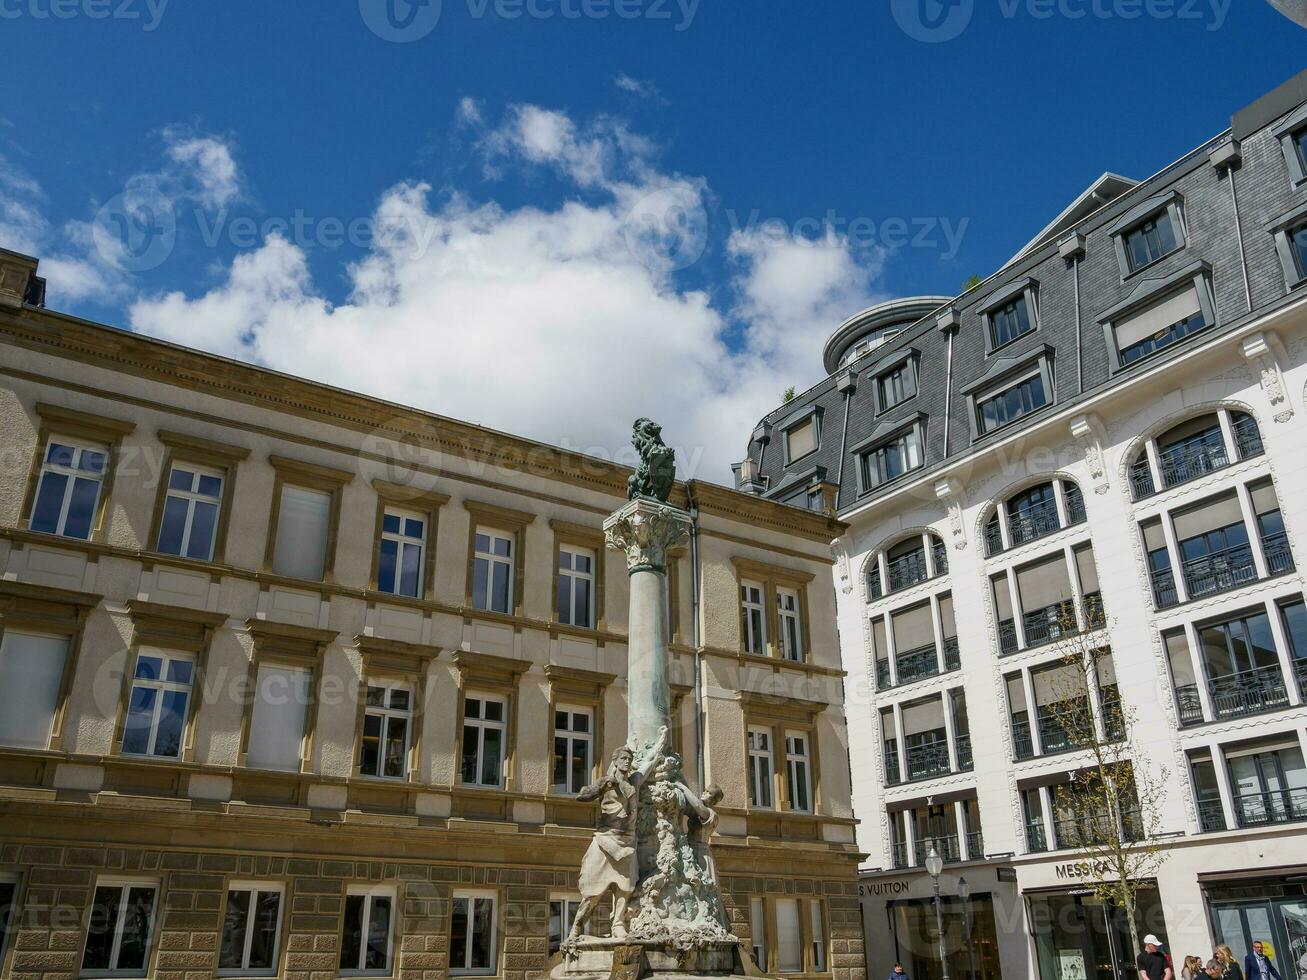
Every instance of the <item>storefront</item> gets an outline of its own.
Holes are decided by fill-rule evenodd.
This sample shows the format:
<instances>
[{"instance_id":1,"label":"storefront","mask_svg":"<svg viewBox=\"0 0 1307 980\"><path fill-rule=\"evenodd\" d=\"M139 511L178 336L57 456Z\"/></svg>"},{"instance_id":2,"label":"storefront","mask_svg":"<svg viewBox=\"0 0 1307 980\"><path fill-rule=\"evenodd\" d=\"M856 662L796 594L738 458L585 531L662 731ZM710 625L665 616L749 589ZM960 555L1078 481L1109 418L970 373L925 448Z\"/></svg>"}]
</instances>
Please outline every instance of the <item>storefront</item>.
<instances>
[{"instance_id":1,"label":"storefront","mask_svg":"<svg viewBox=\"0 0 1307 980\"><path fill-rule=\"evenodd\" d=\"M1202 882L1216 942L1228 944L1241 962L1254 941L1262 941L1267 956L1272 960L1284 980L1307 980L1307 873L1296 871L1274 876Z\"/></svg>"},{"instance_id":2,"label":"storefront","mask_svg":"<svg viewBox=\"0 0 1307 980\"><path fill-rule=\"evenodd\" d=\"M941 898L940 916L944 927L944 943L951 980L1001 980L1002 975L992 895L986 894L971 895L968 902L956 897ZM908 899L886 903L894 945L894 957L914 980L926 980L941 977L939 950L939 933L933 899Z\"/></svg>"},{"instance_id":3,"label":"storefront","mask_svg":"<svg viewBox=\"0 0 1307 980\"><path fill-rule=\"evenodd\" d=\"M1040 980L1134 980L1139 976L1134 962L1139 951L1129 934L1128 919L1123 909L1101 901L1086 887L1025 893L1029 928L1034 940ZM1166 924L1160 896L1155 884L1149 884L1138 891L1137 928L1140 933L1153 933L1166 941Z\"/></svg>"}]
</instances>

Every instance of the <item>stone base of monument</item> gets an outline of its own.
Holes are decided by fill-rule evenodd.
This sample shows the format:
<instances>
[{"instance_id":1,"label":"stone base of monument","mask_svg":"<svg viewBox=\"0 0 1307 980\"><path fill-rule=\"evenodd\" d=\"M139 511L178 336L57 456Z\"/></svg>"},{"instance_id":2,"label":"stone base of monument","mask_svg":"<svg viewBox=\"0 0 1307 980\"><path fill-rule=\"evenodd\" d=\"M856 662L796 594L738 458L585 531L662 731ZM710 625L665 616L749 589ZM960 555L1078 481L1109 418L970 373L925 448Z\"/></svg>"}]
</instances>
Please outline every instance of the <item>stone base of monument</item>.
<instances>
[{"instance_id":1,"label":"stone base of monument","mask_svg":"<svg viewBox=\"0 0 1307 980\"><path fill-rule=\"evenodd\" d=\"M564 952L551 971L552 980L660 980L685 980L695 977L757 976L758 972L748 956L742 956L741 946L734 942L709 943L690 950L682 950L666 943L627 939L584 937L576 948Z\"/></svg>"}]
</instances>

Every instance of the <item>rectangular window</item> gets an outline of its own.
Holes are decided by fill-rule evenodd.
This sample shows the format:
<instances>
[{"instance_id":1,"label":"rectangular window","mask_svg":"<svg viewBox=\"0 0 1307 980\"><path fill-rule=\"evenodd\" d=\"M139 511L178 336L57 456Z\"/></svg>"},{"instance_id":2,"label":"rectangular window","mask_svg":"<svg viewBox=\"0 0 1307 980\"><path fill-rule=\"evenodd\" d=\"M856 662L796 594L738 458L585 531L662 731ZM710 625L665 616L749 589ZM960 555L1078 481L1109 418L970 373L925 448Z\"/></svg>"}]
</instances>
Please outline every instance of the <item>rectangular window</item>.
<instances>
[{"instance_id":1,"label":"rectangular window","mask_svg":"<svg viewBox=\"0 0 1307 980\"><path fill-rule=\"evenodd\" d=\"M810 918L810 938L812 954L812 972L823 973L827 971L827 950L825 924L822 903L816 900L809 900Z\"/></svg>"},{"instance_id":2,"label":"rectangular window","mask_svg":"<svg viewBox=\"0 0 1307 980\"><path fill-rule=\"evenodd\" d=\"M152 650L140 650L137 658L122 746L123 754L180 758L195 665L193 658L188 655Z\"/></svg>"},{"instance_id":3,"label":"rectangular window","mask_svg":"<svg viewBox=\"0 0 1307 980\"><path fill-rule=\"evenodd\" d=\"M493 975L496 971L496 897L491 893L455 893L452 905L449 971L456 975Z\"/></svg>"},{"instance_id":4,"label":"rectangular window","mask_svg":"<svg viewBox=\"0 0 1307 980\"><path fill-rule=\"evenodd\" d=\"M1292 143L1300 164L1300 168L1307 172L1307 126L1295 132L1291 137Z\"/></svg>"},{"instance_id":5,"label":"rectangular window","mask_svg":"<svg viewBox=\"0 0 1307 980\"><path fill-rule=\"evenodd\" d=\"M1123 242L1130 271L1134 272L1156 261L1176 249L1177 239L1170 210L1164 210L1124 233Z\"/></svg>"},{"instance_id":6,"label":"rectangular window","mask_svg":"<svg viewBox=\"0 0 1307 980\"><path fill-rule=\"evenodd\" d=\"M46 750L49 746L57 713L69 649L69 638L20 632L10 629L4 631L0 644L0 745Z\"/></svg>"},{"instance_id":7,"label":"rectangular window","mask_svg":"<svg viewBox=\"0 0 1307 980\"><path fill-rule=\"evenodd\" d=\"M251 768L293 772L300 772L308 706L311 698L312 672L308 669L269 664L258 666L245 765Z\"/></svg>"},{"instance_id":8,"label":"rectangular window","mask_svg":"<svg viewBox=\"0 0 1307 980\"><path fill-rule=\"evenodd\" d=\"M552 955L558 952L563 942L570 933L581 901L577 896L552 896L549 903L548 938L548 954ZM589 922L581 932L586 935L590 935Z\"/></svg>"},{"instance_id":9,"label":"rectangular window","mask_svg":"<svg viewBox=\"0 0 1307 980\"><path fill-rule=\"evenodd\" d=\"M388 508L383 513L378 569L378 590L385 593L416 598L422 596L423 582L423 559L426 535L426 520L419 515Z\"/></svg>"},{"instance_id":10,"label":"rectangular window","mask_svg":"<svg viewBox=\"0 0 1307 980\"><path fill-rule=\"evenodd\" d=\"M3 962L3 958L8 948L8 944L17 908L18 880L11 876L0 876L0 962Z\"/></svg>"},{"instance_id":11,"label":"rectangular window","mask_svg":"<svg viewBox=\"0 0 1307 980\"><path fill-rule=\"evenodd\" d=\"M799 899L776 899L774 904L776 917L778 973L803 973L803 947L799 906Z\"/></svg>"},{"instance_id":12,"label":"rectangular window","mask_svg":"<svg viewBox=\"0 0 1307 980\"><path fill-rule=\"evenodd\" d=\"M585 628L592 628L594 624L594 605L595 553L590 550L567 546L559 549L558 593L558 614L560 623Z\"/></svg>"},{"instance_id":13,"label":"rectangular window","mask_svg":"<svg viewBox=\"0 0 1307 980\"><path fill-rule=\"evenodd\" d=\"M30 522L31 530L79 539L88 540L93 530L103 483L107 470L108 452L103 446L80 445L64 439L51 439L47 447L41 470Z\"/></svg>"},{"instance_id":14,"label":"rectangular window","mask_svg":"<svg viewBox=\"0 0 1307 980\"><path fill-rule=\"evenodd\" d=\"M224 482L223 475L219 472L185 464L174 464L170 473L167 493L164 502L156 550L161 553L208 561L213 558Z\"/></svg>"},{"instance_id":15,"label":"rectangular window","mask_svg":"<svg viewBox=\"0 0 1307 980\"><path fill-rule=\"evenodd\" d=\"M792 661L802 661L803 657L802 634L800 617L799 596L796 590L780 587L776 591L782 658Z\"/></svg>"},{"instance_id":16,"label":"rectangular window","mask_svg":"<svg viewBox=\"0 0 1307 980\"><path fill-rule=\"evenodd\" d=\"M883 412L917 395L916 373L912 361L907 361L899 366L881 375L877 379L879 410Z\"/></svg>"},{"instance_id":17,"label":"rectangular window","mask_svg":"<svg viewBox=\"0 0 1307 980\"><path fill-rule=\"evenodd\" d=\"M474 608L507 614L512 612L514 544L512 536L494 530L478 529L475 536L473 591L472 595Z\"/></svg>"},{"instance_id":18,"label":"rectangular window","mask_svg":"<svg viewBox=\"0 0 1307 980\"><path fill-rule=\"evenodd\" d=\"M556 794L575 795L589 782L592 766L593 714L589 709L564 706L555 708L554 753L553 789Z\"/></svg>"},{"instance_id":19,"label":"rectangular window","mask_svg":"<svg viewBox=\"0 0 1307 980\"><path fill-rule=\"evenodd\" d=\"M126 882L102 881L97 883L90 910L82 964L82 976L100 977L117 976L144 977L147 973L158 887L156 882Z\"/></svg>"},{"instance_id":20,"label":"rectangular window","mask_svg":"<svg viewBox=\"0 0 1307 980\"><path fill-rule=\"evenodd\" d=\"M466 785L498 788L502 786L506 728L506 704L503 698L468 694L465 698L461 766L462 782Z\"/></svg>"},{"instance_id":21,"label":"rectangular window","mask_svg":"<svg viewBox=\"0 0 1307 980\"><path fill-rule=\"evenodd\" d=\"M1125 366L1208 326L1203 313L1197 288L1192 286L1116 324L1114 330L1121 365Z\"/></svg>"},{"instance_id":22,"label":"rectangular window","mask_svg":"<svg viewBox=\"0 0 1307 980\"><path fill-rule=\"evenodd\" d=\"M920 428L915 426L888 442L871 450L861 457L863 485L865 489L873 489L891 481L923 465L922 437Z\"/></svg>"},{"instance_id":23,"label":"rectangular window","mask_svg":"<svg viewBox=\"0 0 1307 980\"><path fill-rule=\"evenodd\" d=\"M1307 223L1303 223L1288 230L1287 235L1291 253L1295 264L1298 281L1307 277Z\"/></svg>"},{"instance_id":24,"label":"rectangular window","mask_svg":"<svg viewBox=\"0 0 1307 980\"><path fill-rule=\"evenodd\" d=\"M324 577L331 512L334 498L332 493L290 485L282 486L277 516L277 526L272 569L275 574L319 582Z\"/></svg>"},{"instance_id":25,"label":"rectangular window","mask_svg":"<svg viewBox=\"0 0 1307 980\"><path fill-rule=\"evenodd\" d=\"M752 897L750 901L750 915L751 941L753 956L756 964L760 971L767 972L767 945L765 903L763 897Z\"/></svg>"},{"instance_id":26,"label":"rectangular window","mask_svg":"<svg viewBox=\"0 0 1307 980\"><path fill-rule=\"evenodd\" d=\"M278 967L279 937L283 891L281 886L262 883L246 884L233 883L228 890L222 932L218 967L220 976L275 976Z\"/></svg>"},{"instance_id":27,"label":"rectangular window","mask_svg":"<svg viewBox=\"0 0 1307 980\"><path fill-rule=\"evenodd\" d=\"M766 617L763 585L746 581L741 583L741 597L744 625L744 643L746 652L756 655L765 655L766 645Z\"/></svg>"},{"instance_id":28,"label":"rectangular window","mask_svg":"<svg viewBox=\"0 0 1307 980\"><path fill-rule=\"evenodd\" d=\"M407 777L412 715L412 690L408 685L378 680L369 680L366 692L360 759L360 774L386 778L403 779Z\"/></svg>"},{"instance_id":29,"label":"rectangular window","mask_svg":"<svg viewBox=\"0 0 1307 980\"><path fill-rule=\"evenodd\" d=\"M391 973L394 941L394 892L387 888L371 888L350 886L346 895L340 962L341 974L347 976L387 976Z\"/></svg>"},{"instance_id":30,"label":"rectangular window","mask_svg":"<svg viewBox=\"0 0 1307 980\"><path fill-rule=\"evenodd\" d=\"M1033 330L1034 326L1030 313L1026 295L1024 293L1015 299L989 314L991 337L991 349L995 349L1003 346Z\"/></svg>"},{"instance_id":31,"label":"rectangular window","mask_svg":"<svg viewBox=\"0 0 1307 980\"><path fill-rule=\"evenodd\" d=\"M774 809L773 757L771 744L772 734L770 730L763 728L749 728L748 733L748 744L750 787L750 804L755 807L765 809Z\"/></svg>"},{"instance_id":32,"label":"rectangular window","mask_svg":"<svg viewBox=\"0 0 1307 980\"><path fill-rule=\"evenodd\" d=\"M1042 374L1037 373L977 403L979 430L981 434L991 432L1037 410L1049 403Z\"/></svg>"},{"instance_id":33,"label":"rectangular window","mask_svg":"<svg viewBox=\"0 0 1307 980\"><path fill-rule=\"evenodd\" d=\"M811 774L808 737L802 733L788 732L786 736L787 782L790 806L795 812L812 813L812 795Z\"/></svg>"},{"instance_id":34,"label":"rectangular window","mask_svg":"<svg viewBox=\"0 0 1307 980\"><path fill-rule=\"evenodd\" d=\"M786 442L787 462L792 462L813 452L818 448L818 438L817 419L815 415L785 431Z\"/></svg>"}]
</instances>

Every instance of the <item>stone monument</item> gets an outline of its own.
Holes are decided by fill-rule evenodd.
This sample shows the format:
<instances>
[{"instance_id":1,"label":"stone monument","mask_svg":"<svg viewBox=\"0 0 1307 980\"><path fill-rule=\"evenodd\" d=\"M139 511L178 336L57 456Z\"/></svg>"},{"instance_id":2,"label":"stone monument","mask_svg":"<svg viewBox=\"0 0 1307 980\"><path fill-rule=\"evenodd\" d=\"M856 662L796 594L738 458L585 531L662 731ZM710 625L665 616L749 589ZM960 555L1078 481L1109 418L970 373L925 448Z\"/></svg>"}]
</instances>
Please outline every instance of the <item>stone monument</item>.
<instances>
[{"instance_id":1,"label":"stone monument","mask_svg":"<svg viewBox=\"0 0 1307 980\"><path fill-rule=\"evenodd\" d=\"M628 482L628 502L603 523L607 545L625 553L630 582L628 693L628 734L626 744L616 750L605 776L583 790L579 799L600 801L597 828L581 865L579 880L582 902L553 974L556 980L637 979L646 975L730 975L754 971L727 923L708 842L718 817L712 807L722 795L715 785L698 794L685 781L680 757L669 749L670 702L666 613L666 560L668 551L690 533L690 515L667 502L674 480L674 451L662 443L660 426L645 417L634 422L633 440L641 461ZM605 896L612 896L612 915L607 938L583 934Z\"/></svg>"}]
</instances>

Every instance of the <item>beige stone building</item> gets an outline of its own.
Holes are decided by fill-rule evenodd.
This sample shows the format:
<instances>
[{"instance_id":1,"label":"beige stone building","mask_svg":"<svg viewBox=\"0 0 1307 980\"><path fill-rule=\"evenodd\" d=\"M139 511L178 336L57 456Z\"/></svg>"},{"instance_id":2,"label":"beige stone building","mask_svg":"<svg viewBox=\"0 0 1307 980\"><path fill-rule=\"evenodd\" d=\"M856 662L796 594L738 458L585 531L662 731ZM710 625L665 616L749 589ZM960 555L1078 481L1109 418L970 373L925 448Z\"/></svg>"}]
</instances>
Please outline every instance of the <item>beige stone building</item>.
<instances>
[{"instance_id":1,"label":"beige stone building","mask_svg":"<svg viewBox=\"0 0 1307 980\"><path fill-rule=\"evenodd\" d=\"M541 976L576 904L575 878L595 814L573 798L624 739L627 582L622 557L603 548L601 520L625 500L625 467L64 316L44 308L35 259L0 251L0 903L6 915L0 970L5 977L150 976ZM845 529L833 518L692 481L676 487L673 500L696 515L696 532L671 569L669 593L677 746L689 776L724 788L714 851L736 933L749 939L769 972L862 980L863 956L843 691L828 543Z\"/></svg>"}]
</instances>

